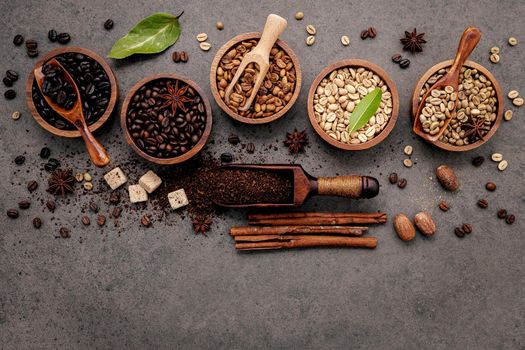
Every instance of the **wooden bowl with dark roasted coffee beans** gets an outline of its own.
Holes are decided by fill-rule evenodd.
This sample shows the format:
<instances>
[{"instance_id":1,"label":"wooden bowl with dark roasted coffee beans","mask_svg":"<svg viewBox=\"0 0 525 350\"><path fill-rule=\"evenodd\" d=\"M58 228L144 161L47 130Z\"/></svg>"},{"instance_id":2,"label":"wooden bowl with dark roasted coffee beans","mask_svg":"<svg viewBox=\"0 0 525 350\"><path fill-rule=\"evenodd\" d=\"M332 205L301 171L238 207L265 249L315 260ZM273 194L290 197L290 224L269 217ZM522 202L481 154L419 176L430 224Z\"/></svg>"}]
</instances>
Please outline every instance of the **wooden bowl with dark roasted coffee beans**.
<instances>
[{"instance_id":1,"label":"wooden bowl with dark roasted coffee beans","mask_svg":"<svg viewBox=\"0 0 525 350\"><path fill-rule=\"evenodd\" d=\"M215 100L224 112L234 119L247 124L262 124L274 121L285 115L296 101L299 95L301 84L301 70L298 58L288 45L281 40L277 40L270 54L270 67L253 103L248 111L241 111L237 108L242 107L251 94L258 71L254 64L248 65L235 87L230 97L230 105L226 104L224 97L225 91L232 79L245 54L255 48L262 33L255 32L238 35L222 46L216 54L211 66L210 75L211 90Z\"/></svg>"},{"instance_id":2,"label":"wooden bowl with dark roasted coffee beans","mask_svg":"<svg viewBox=\"0 0 525 350\"><path fill-rule=\"evenodd\" d=\"M126 96L121 112L121 126L126 140L133 150L143 158L156 164L167 165L181 163L196 155L205 145L211 133L212 121L211 107L203 92L196 83L182 76L175 74L158 74L144 79L137 83Z\"/></svg>"},{"instance_id":3,"label":"wooden bowl with dark roasted coffee beans","mask_svg":"<svg viewBox=\"0 0 525 350\"><path fill-rule=\"evenodd\" d=\"M502 122L504 109L504 98L501 87L495 77L484 67L472 61L466 61L461 71L456 111L441 138L430 143L439 148L449 151L459 152L472 150L484 144L494 135ZM425 72L416 85L412 97L412 110L411 117L413 122L421 99L427 89L433 85L446 71L452 64L453 60L446 60L435 65Z\"/></svg>"},{"instance_id":4,"label":"wooden bowl with dark roasted coffee beans","mask_svg":"<svg viewBox=\"0 0 525 350\"><path fill-rule=\"evenodd\" d=\"M106 122L113 112L118 99L118 85L114 73L104 59L93 51L79 47L68 47L55 49L46 54L34 67L37 68L54 58L68 70L79 89L83 105L84 116L90 131L94 132ZM46 102L36 82L33 69L29 75L26 85L26 101L31 112L36 121L46 130L58 136L73 138L81 136L77 128L54 112Z\"/></svg>"},{"instance_id":5,"label":"wooden bowl with dark roasted coffee beans","mask_svg":"<svg viewBox=\"0 0 525 350\"><path fill-rule=\"evenodd\" d=\"M340 61L328 66L318 74L309 91L307 102L309 119L314 129L321 138L334 147L346 150L364 150L379 144L389 135L396 123L399 111L399 97L395 83L382 68L368 61L356 59L349 59ZM375 88L380 88L382 92L380 105L377 111L364 126L354 132L349 132L348 127L351 113L360 101Z\"/></svg>"}]
</instances>

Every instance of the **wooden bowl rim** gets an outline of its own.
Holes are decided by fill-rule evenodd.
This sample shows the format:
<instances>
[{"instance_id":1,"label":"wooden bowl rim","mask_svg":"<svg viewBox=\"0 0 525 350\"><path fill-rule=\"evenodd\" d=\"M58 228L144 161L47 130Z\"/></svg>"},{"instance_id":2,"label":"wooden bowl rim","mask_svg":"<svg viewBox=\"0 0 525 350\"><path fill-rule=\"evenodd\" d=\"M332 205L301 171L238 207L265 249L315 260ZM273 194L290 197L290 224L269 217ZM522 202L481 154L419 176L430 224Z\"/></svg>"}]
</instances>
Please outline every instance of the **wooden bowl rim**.
<instances>
[{"instance_id":1,"label":"wooden bowl rim","mask_svg":"<svg viewBox=\"0 0 525 350\"><path fill-rule=\"evenodd\" d=\"M467 60L464 65L470 68L476 69L486 76L490 80L494 87L496 92L496 96L498 100L497 108L498 108L496 120L484 139L468 145L460 146L455 146L441 142L439 140L431 142L427 140L426 141L439 148L447 151L460 152L468 151L476 148L487 142L495 133L499 127L503 119L504 103L504 98L500 84L494 76L482 65L473 61ZM436 72L440 69L452 66L453 60L445 60L434 65L426 71L418 81L413 91L410 117L411 115L411 125L412 125L419 102L418 100L420 91L426 81Z\"/></svg>"},{"instance_id":2,"label":"wooden bowl rim","mask_svg":"<svg viewBox=\"0 0 525 350\"><path fill-rule=\"evenodd\" d=\"M319 136L325 141L334 147L346 150L356 151L368 149L382 142L391 132L396 124L399 112L399 94L395 83L390 77L386 71L379 66L369 61L361 59L344 59L331 64L325 68L317 75L310 88L307 100L308 115L311 125ZM372 71L380 77L387 85L392 96L392 114L386 126L379 135L364 143L356 144L349 144L338 141L329 136L319 125L315 118L313 101L315 92L320 82L334 70L347 67L362 67Z\"/></svg>"},{"instance_id":3,"label":"wooden bowl rim","mask_svg":"<svg viewBox=\"0 0 525 350\"><path fill-rule=\"evenodd\" d=\"M53 134L58 136L70 138L77 138L81 136L79 130L64 130L56 128L50 124L38 113L32 97L32 87L34 79L34 69L51 59L62 54L71 52L84 54L98 62L103 68L108 76L111 86L111 94L109 103L103 115L94 123L88 127L91 132L94 132L102 126L107 121L114 111L119 95L119 89L115 74L107 62L100 55L89 49L81 47L71 46L54 49L45 54L35 65L29 75L26 84L26 102L32 115L41 127Z\"/></svg>"},{"instance_id":4,"label":"wooden bowl rim","mask_svg":"<svg viewBox=\"0 0 525 350\"><path fill-rule=\"evenodd\" d=\"M292 60L296 71L296 82L294 92L291 99L282 110L268 117L260 118L249 118L243 117L234 112L228 107L220 96L217 86L216 73L219 63L223 56L235 45L243 41L251 39L259 39L263 33L259 32L249 32L247 33L239 34L225 43L217 52L212 62L210 73L210 84L213 97L222 110L232 118L240 122L247 124L265 124L279 119L289 111L295 103L299 95L302 82L302 73L298 57L295 53L285 42L280 39L277 40L276 44L284 50Z\"/></svg>"},{"instance_id":5,"label":"wooden bowl rim","mask_svg":"<svg viewBox=\"0 0 525 350\"><path fill-rule=\"evenodd\" d=\"M138 82L131 88L126 97L122 106L120 117L121 128L125 139L129 146L139 155L143 158L151 162L162 165L171 165L181 163L191 158L201 151L205 145L211 133L212 123L212 117L211 106L202 89L192 80L176 73L159 73L144 78ZM137 146L133 140L127 128L126 116L131 99L142 86L152 81L160 79L172 79L181 81L192 87L199 95L204 103L206 110L206 125L203 133L197 144L187 152L179 156L171 158L159 158L148 155Z\"/></svg>"}]
</instances>

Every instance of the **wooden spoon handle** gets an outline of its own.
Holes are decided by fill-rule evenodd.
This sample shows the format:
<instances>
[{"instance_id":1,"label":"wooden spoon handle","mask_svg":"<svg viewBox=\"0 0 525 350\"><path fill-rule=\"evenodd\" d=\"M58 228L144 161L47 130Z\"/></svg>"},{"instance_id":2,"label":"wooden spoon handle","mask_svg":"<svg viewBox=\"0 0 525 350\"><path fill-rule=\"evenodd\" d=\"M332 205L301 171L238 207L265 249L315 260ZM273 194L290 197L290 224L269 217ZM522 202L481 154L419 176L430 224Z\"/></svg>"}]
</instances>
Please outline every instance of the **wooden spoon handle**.
<instances>
[{"instance_id":1,"label":"wooden spoon handle","mask_svg":"<svg viewBox=\"0 0 525 350\"><path fill-rule=\"evenodd\" d=\"M481 37L481 33L479 29L475 27L467 27L463 33L459 43L457 51L456 56L450 70L452 72L459 73L463 65L472 52L475 48L479 42Z\"/></svg>"},{"instance_id":2,"label":"wooden spoon handle","mask_svg":"<svg viewBox=\"0 0 525 350\"><path fill-rule=\"evenodd\" d=\"M372 177L351 175L352 176L325 177L321 177L317 179L318 188L317 190L319 195L337 196L351 198L370 198L374 197L378 194L379 186L377 179Z\"/></svg>"},{"instance_id":3,"label":"wooden spoon handle","mask_svg":"<svg viewBox=\"0 0 525 350\"><path fill-rule=\"evenodd\" d=\"M260 54L264 53L265 55L269 57L269 54L273 46L282 32L284 31L287 25L287 21L283 18L279 16L274 14L270 14L267 19L261 38L256 48L256 52Z\"/></svg>"},{"instance_id":4,"label":"wooden spoon handle","mask_svg":"<svg viewBox=\"0 0 525 350\"><path fill-rule=\"evenodd\" d=\"M110 160L109 156L104 148L93 135L85 122L83 124L79 119L75 122L79 124L76 125L85 143L87 150L94 165L98 167L103 167L109 164Z\"/></svg>"}]
</instances>

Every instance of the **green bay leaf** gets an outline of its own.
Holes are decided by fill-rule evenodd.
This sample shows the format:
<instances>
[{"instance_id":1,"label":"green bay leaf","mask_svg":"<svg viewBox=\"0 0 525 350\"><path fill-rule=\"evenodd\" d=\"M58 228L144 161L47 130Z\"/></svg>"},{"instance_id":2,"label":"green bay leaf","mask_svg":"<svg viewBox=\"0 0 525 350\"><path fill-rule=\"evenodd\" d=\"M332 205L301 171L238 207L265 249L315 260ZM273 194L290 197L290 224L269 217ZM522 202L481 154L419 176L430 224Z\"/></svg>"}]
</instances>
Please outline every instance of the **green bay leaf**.
<instances>
[{"instance_id":1,"label":"green bay leaf","mask_svg":"<svg viewBox=\"0 0 525 350\"><path fill-rule=\"evenodd\" d=\"M379 107L381 100L382 95L382 91L380 88L376 88L369 93L357 104L352 113L349 119L348 132L350 133L355 131L363 127L370 119L376 112Z\"/></svg>"},{"instance_id":2,"label":"green bay leaf","mask_svg":"<svg viewBox=\"0 0 525 350\"><path fill-rule=\"evenodd\" d=\"M130 32L116 42L107 56L116 59L122 59L130 56L134 54L151 54L158 53L163 51L175 43L178 39L180 35L180 25L178 19L183 13L177 16L166 13L154 13L141 21L132 28Z\"/></svg>"}]
</instances>

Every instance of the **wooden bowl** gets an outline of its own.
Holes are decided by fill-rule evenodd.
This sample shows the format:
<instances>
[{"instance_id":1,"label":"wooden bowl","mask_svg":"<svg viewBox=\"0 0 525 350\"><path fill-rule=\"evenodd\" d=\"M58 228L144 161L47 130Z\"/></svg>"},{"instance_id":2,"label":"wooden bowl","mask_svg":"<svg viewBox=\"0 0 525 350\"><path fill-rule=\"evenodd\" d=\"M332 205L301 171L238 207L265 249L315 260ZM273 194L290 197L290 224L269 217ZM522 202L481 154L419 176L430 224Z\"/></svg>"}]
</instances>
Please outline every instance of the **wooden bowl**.
<instances>
[{"instance_id":1,"label":"wooden bowl","mask_svg":"<svg viewBox=\"0 0 525 350\"><path fill-rule=\"evenodd\" d=\"M296 73L296 82L294 91L291 99L282 110L270 116L262 118L250 118L244 117L236 113L229 108L219 94L217 86L216 72L220 62L224 55L233 47L243 41L260 38L262 33L258 32L251 32L249 33L241 34L230 40L219 49L212 62L210 73L210 83L213 96L216 102L224 112L234 119L243 123L250 124L265 124L279 119L289 111L296 101L299 95L302 80L300 67L298 58L290 47L286 43L279 39L276 44L281 47L292 60Z\"/></svg>"},{"instance_id":2,"label":"wooden bowl","mask_svg":"<svg viewBox=\"0 0 525 350\"><path fill-rule=\"evenodd\" d=\"M80 47L63 47L52 50L37 62L33 70L31 70L26 83L26 101L29 109L35 120L45 129L55 135L70 138L76 138L81 136L79 130L65 130L59 129L49 123L41 116L37 110L32 97L32 88L34 80L34 69L42 65L49 60L59 55L72 52L76 53L80 53L90 57L100 64L108 76L111 86L111 94L109 103L104 114L94 123L89 126L89 130L93 132L100 128L108 119L113 112L117 102L119 93L117 81L111 68L103 58L94 52L88 49Z\"/></svg>"},{"instance_id":3,"label":"wooden bowl","mask_svg":"<svg viewBox=\"0 0 525 350\"><path fill-rule=\"evenodd\" d=\"M212 126L212 116L210 104L202 89L193 81L181 75L168 73L163 73L150 76L143 79L133 86L126 96L121 111L120 117L121 127L126 141L131 148L139 155L143 158L151 162L162 165L171 165L181 163L195 156L205 145L210 135ZM171 158L159 158L149 155L140 149L135 143L128 130L126 117L129 105L131 100L137 91L144 85L150 82L159 79L173 79L181 81L192 87L199 95L201 97L206 109L206 124L205 129L200 139L196 145L187 152L179 156Z\"/></svg>"},{"instance_id":4,"label":"wooden bowl","mask_svg":"<svg viewBox=\"0 0 525 350\"><path fill-rule=\"evenodd\" d=\"M307 101L308 115L311 123L314 129L319 136L328 143L333 146L345 150L364 150L372 147L383 141L390 133L394 127L398 117L399 109L399 97L396 85L386 72L380 67L368 61L359 59L342 60L328 66L319 73L316 77L310 88ZM392 114L386 126L381 133L370 140L366 142L357 144L350 144L339 141L329 136L320 126L317 122L314 112L314 104L313 102L316 89L322 80L335 70L348 67L357 68L363 67L377 74L386 84L392 96Z\"/></svg>"},{"instance_id":5,"label":"wooden bowl","mask_svg":"<svg viewBox=\"0 0 525 350\"><path fill-rule=\"evenodd\" d=\"M427 141L435 146L444 150L459 152L468 151L476 148L487 142L495 133L502 122L504 109L504 96L500 85L496 79L486 68L479 64L472 61L466 61L464 66L471 68L476 69L488 78L494 86L496 93L496 97L498 101L497 108L497 117L488 133L485 135L484 139L471 144L461 146L457 146L442 142L438 140L433 142ZM419 93L425 82L435 73L440 69L450 67L452 64L453 60L445 60L433 66L423 74L415 86L412 97L411 110L411 120L413 124L419 103Z\"/></svg>"}]
</instances>

